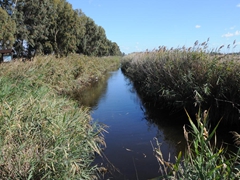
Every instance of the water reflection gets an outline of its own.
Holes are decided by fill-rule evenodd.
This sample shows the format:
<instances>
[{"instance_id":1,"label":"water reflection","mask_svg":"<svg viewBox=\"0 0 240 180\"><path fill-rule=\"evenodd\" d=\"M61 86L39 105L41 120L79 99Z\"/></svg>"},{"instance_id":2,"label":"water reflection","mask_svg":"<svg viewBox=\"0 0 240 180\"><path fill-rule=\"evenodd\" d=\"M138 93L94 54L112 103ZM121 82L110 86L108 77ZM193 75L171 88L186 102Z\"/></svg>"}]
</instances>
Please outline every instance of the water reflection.
<instances>
[{"instance_id":1,"label":"water reflection","mask_svg":"<svg viewBox=\"0 0 240 180\"><path fill-rule=\"evenodd\" d=\"M157 137L159 142L165 144L166 144L170 147L166 149L166 151L165 152L163 148L163 152L165 155L169 153L171 154L171 162L175 162L175 155L180 152L185 152L186 142L183 135L183 125L189 124L188 123L187 117L186 113L181 112L175 115L169 114L163 111L159 108L155 106L154 107L150 104L144 102L140 97L136 91L133 85L127 78L126 81L128 82L129 92L134 93L132 94L137 94L137 99L135 99L135 103L139 104L144 115L144 119L147 123L148 129L156 128L157 129L156 134L157 132L156 137Z\"/></svg>"},{"instance_id":2,"label":"water reflection","mask_svg":"<svg viewBox=\"0 0 240 180\"><path fill-rule=\"evenodd\" d=\"M104 100L107 88L108 85L107 80L111 74L109 73L99 81L97 81L90 87L89 87L85 90L81 92L79 92L71 93L75 96L72 98L78 101L80 105L84 105L85 107L89 107L93 110L96 108L101 97L102 100L103 98Z\"/></svg>"},{"instance_id":3,"label":"water reflection","mask_svg":"<svg viewBox=\"0 0 240 180\"><path fill-rule=\"evenodd\" d=\"M108 147L104 150L105 158L97 157L95 163L97 164L104 165L110 171L101 179L113 179L117 180L130 179L143 179L145 180L159 176L159 166L157 161L153 154L151 143L156 136L162 144L162 149L164 157L167 159L170 152L173 160L175 155L181 150L183 149L183 140L182 125L168 123L169 120L167 116L162 113L152 111L152 108L148 108L144 105L132 86L131 82L126 78L125 78L120 69L109 74L108 79L94 85L92 89L88 89L84 94L78 95L79 101L92 108L91 115L95 121L106 124L109 128L107 129L108 133L105 134L105 140Z\"/></svg>"},{"instance_id":4,"label":"water reflection","mask_svg":"<svg viewBox=\"0 0 240 180\"><path fill-rule=\"evenodd\" d=\"M104 165L107 168L108 172L102 179L109 179L120 180L127 179L132 180L136 179L143 180L150 179L159 176L159 165L153 154L151 143L156 136L160 143L162 143L161 148L165 159L168 159L170 152L171 156L171 161L174 161L174 156L176 156L179 151L184 151L185 147L185 141L183 135L183 119L186 119L186 114L180 114L176 116L172 116L164 112L162 112L155 107L151 107L151 105L143 103L136 92L131 82L126 78L125 78L120 69L119 70L111 73L107 76L105 80L95 84L92 88L87 90L86 92L76 95L80 103L92 108L91 115L95 121L106 124L109 128L107 129L108 133L105 134L105 139L107 147L104 151L105 158L97 157L94 164Z\"/></svg>"}]
</instances>

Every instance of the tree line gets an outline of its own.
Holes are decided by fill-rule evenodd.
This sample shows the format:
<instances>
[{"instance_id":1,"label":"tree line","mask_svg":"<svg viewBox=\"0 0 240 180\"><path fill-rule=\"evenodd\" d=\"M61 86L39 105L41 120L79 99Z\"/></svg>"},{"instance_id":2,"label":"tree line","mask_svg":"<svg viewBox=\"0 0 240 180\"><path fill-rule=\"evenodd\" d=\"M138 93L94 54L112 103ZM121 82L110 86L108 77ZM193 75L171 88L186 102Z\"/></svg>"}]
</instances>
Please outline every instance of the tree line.
<instances>
[{"instance_id":1,"label":"tree line","mask_svg":"<svg viewBox=\"0 0 240 180\"><path fill-rule=\"evenodd\" d=\"M18 57L26 55L31 57L37 54L54 54L57 56L66 56L70 53L74 52L92 56L98 56L121 55L121 51L117 43L110 41L106 36L104 28L95 24L94 20L84 14L81 9L74 10L71 4L64 0L0 0L0 49L14 48Z\"/></svg>"}]
</instances>

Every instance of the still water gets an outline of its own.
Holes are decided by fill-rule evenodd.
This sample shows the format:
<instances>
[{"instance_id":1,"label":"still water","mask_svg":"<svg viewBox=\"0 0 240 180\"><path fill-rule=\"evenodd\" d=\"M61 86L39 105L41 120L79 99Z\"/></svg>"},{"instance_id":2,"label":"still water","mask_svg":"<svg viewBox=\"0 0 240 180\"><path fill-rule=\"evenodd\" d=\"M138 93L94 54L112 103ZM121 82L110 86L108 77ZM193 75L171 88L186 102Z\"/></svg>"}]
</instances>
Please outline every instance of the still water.
<instances>
[{"instance_id":1,"label":"still water","mask_svg":"<svg viewBox=\"0 0 240 180\"><path fill-rule=\"evenodd\" d=\"M153 153L151 142L154 144L155 136L162 145L161 149L166 160L170 152L172 161L179 151L184 149L184 141L183 137L182 124L176 124L168 123L168 116L163 114L154 115L148 110L144 106L129 80L123 75L120 69L109 74L107 81L99 83L85 94L84 97L92 97L92 99L87 101L92 110L91 115L94 121L108 125L107 129L108 133L104 133L105 139L107 146L104 151L104 158L97 157L95 163L105 166L108 170L103 179L126 180L145 180L160 176L159 169L159 165Z\"/></svg>"}]
</instances>

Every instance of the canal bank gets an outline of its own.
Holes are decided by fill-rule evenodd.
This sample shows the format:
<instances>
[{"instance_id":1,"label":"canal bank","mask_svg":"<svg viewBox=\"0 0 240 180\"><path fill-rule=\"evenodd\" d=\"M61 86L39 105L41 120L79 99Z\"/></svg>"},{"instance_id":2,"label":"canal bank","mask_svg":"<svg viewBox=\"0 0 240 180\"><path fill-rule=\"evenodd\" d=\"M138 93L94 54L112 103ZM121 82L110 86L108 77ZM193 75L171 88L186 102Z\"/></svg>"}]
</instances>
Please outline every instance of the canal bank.
<instances>
[{"instance_id":1,"label":"canal bank","mask_svg":"<svg viewBox=\"0 0 240 180\"><path fill-rule=\"evenodd\" d=\"M153 149L151 143L154 143L154 138L157 138L162 144L162 150L164 156L167 160L170 152L171 156L171 160L173 161L175 156L179 151L184 149L184 142L182 129L182 125L178 124L174 126L170 123L168 123L167 114L158 114L157 118L158 124L154 123L156 122L155 116L149 114L150 112L146 110L139 97L135 91L131 82L123 74L120 69L110 73L107 82L104 87L101 82L92 89L102 89L102 96L97 98L98 103L94 102L97 100L92 100L93 104L91 114L93 120L108 126L107 131L104 135L107 146L103 152L105 157L97 157L95 163L106 168L107 172L102 179L113 179L117 180L128 179L150 179L159 176L159 165L153 153ZM100 92L89 91L92 95ZM97 86L103 86L100 88Z\"/></svg>"}]
</instances>

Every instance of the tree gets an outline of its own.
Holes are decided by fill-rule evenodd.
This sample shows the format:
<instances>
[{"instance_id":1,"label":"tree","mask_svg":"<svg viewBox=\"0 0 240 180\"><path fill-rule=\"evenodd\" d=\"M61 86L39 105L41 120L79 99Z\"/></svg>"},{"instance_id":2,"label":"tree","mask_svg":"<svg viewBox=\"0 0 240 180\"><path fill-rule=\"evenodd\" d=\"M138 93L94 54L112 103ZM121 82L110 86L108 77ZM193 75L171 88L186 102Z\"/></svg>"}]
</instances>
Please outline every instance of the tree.
<instances>
[{"instance_id":1,"label":"tree","mask_svg":"<svg viewBox=\"0 0 240 180\"><path fill-rule=\"evenodd\" d=\"M0 48L3 49L12 48L13 44L15 40L14 35L16 29L16 25L15 23L8 14L5 10L0 7L0 30L1 28L0 35Z\"/></svg>"},{"instance_id":2,"label":"tree","mask_svg":"<svg viewBox=\"0 0 240 180\"><path fill-rule=\"evenodd\" d=\"M97 38L98 44L98 51L97 55L100 56L105 56L109 55L109 49L108 42L105 31L101 26L98 26L98 35L97 33L98 39Z\"/></svg>"},{"instance_id":3,"label":"tree","mask_svg":"<svg viewBox=\"0 0 240 180\"><path fill-rule=\"evenodd\" d=\"M14 20L17 27L15 33L15 40L14 47L18 55L28 54L29 57L32 53L37 54L49 54L54 52L56 55L65 56L72 52L82 53L87 55L100 56L110 55L118 52L119 48L107 39L104 29L100 26L96 25L92 19L88 17L80 10L73 10L71 5L65 0L38 0L40 1L32 0L0 0L0 7L4 8L5 12L1 17L1 19L11 18L9 20ZM9 34L14 34L14 31L8 31ZM8 39L13 39L12 36L8 35ZM8 25L11 25L12 21L9 21ZM5 41L1 40L2 44L6 43ZM9 16L5 16L7 12ZM15 27L13 23L12 27Z\"/></svg>"},{"instance_id":4,"label":"tree","mask_svg":"<svg viewBox=\"0 0 240 180\"><path fill-rule=\"evenodd\" d=\"M63 9L59 12L59 16L61 23L61 24L59 27L59 36L60 36L57 40L58 44L58 48L60 49L61 54L68 55L69 52L75 52L73 51L77 50L77 36L78 32L77 21L77 15L75 11L73 11L72 7L69 3L65 2L63 4Z\"/></svg>"},{"instance_id":5,"label":"tree","mask_svg":"<svg viewBox=\"0 0 240 180\"><path fill-rule=\"evenodd\" d=\"M77 23L78 29L77 33L78 31L77 36L77 48L76 52L79 53L83 53L83 46L85 46L83 40L83 38L86 32L86 27L85 27L87 20L87 16L83 13L81 9L79 9L75 10L75 11L77 15Z\"/></svg>"},{"instance_id":6,"label":"tree","mask_svg":"<svg viewBox=\"0 0 240 180\"><path fill-rule=\"evenodd\" d=\"M13 15L13 19L15 20L16 26L16 32L15 36L16 40L14 44L14 48L16 52L18 57L23 55L23 53L25 50L24 42L26 42L28 38L28 33L27 28L24 21L24 14L23 10L24 6L24 0L19 0L17 4L15 6L15 11Z\"/></svg>"},{"instance_id":7,"label":"tree","mask_svg":"<svg viewBox=\"0 0 240 180\"><path fill-rule=\"evenodd\" d=\"M114 55L113 56L115 55L120 56L122 54L119 47L116 42L111 42L110 40L110 55Z\"/></svg>"},{"instance_id":8,"label":"tree","mask_svg":"<svg viewBox=\"0 0 240 180\"><path fill-rule=\"evenodd\" d=\"M50 0L45 0L38 1L32 0L18 0L16 6L16 13L14 14L14 18L17 24L17 32L16 34L17 40L15 44L17 51L22 53L22 51L26 50L28 55L30 56L33 54L38 54L42 53L44 44L47 40L48 31L50 22L49 15L51 12L52 5Z\"/></svg>"},{"instance_id":9,"label":"tree","mask_svg":"<svg viewBox=\"0 0 240 180\"><path fill-rule=\"evenodd\" d=\"M97 55L98 49L98 41L97 43L98 37L97 38L98 33L98 29L99 30L97 26L93 20L91 18L87 17L86 16L86 21L85 28L86 30L84 35L81 41L82 41L82 46L83 44L82 50L83 48L83 53L87 55Z\"/></svg>"},{"instance_id":10,"label":"tree","mask_svg":"<svg viewBox=\"0 0 240 180\"><path fill-rule=\"evenodd\" d=\"M70 4L64 0L53 0L54 13L51 17L51 21L49 39L53 47L54 51L58 56L59 53L62 57L62 55L66 55L71 52L75 52L77 49L77 45L79 44L79 40L82 33L83 35L83 30L81 26L81 22L79 18L79 15L80 11L74 11L72 8L71 4Z\"/></svg>"},{"instance_id":11,"label":"tree","mask_svg":"<svg viewBox=\"0 0 240 180\"><path fill-rule=\"evenodd\" d=\"M0 7L6 11L10 16L13 14L14 7L17 0L15 2L11 0L0 0Z\"/></svg>"}]
</instances>

